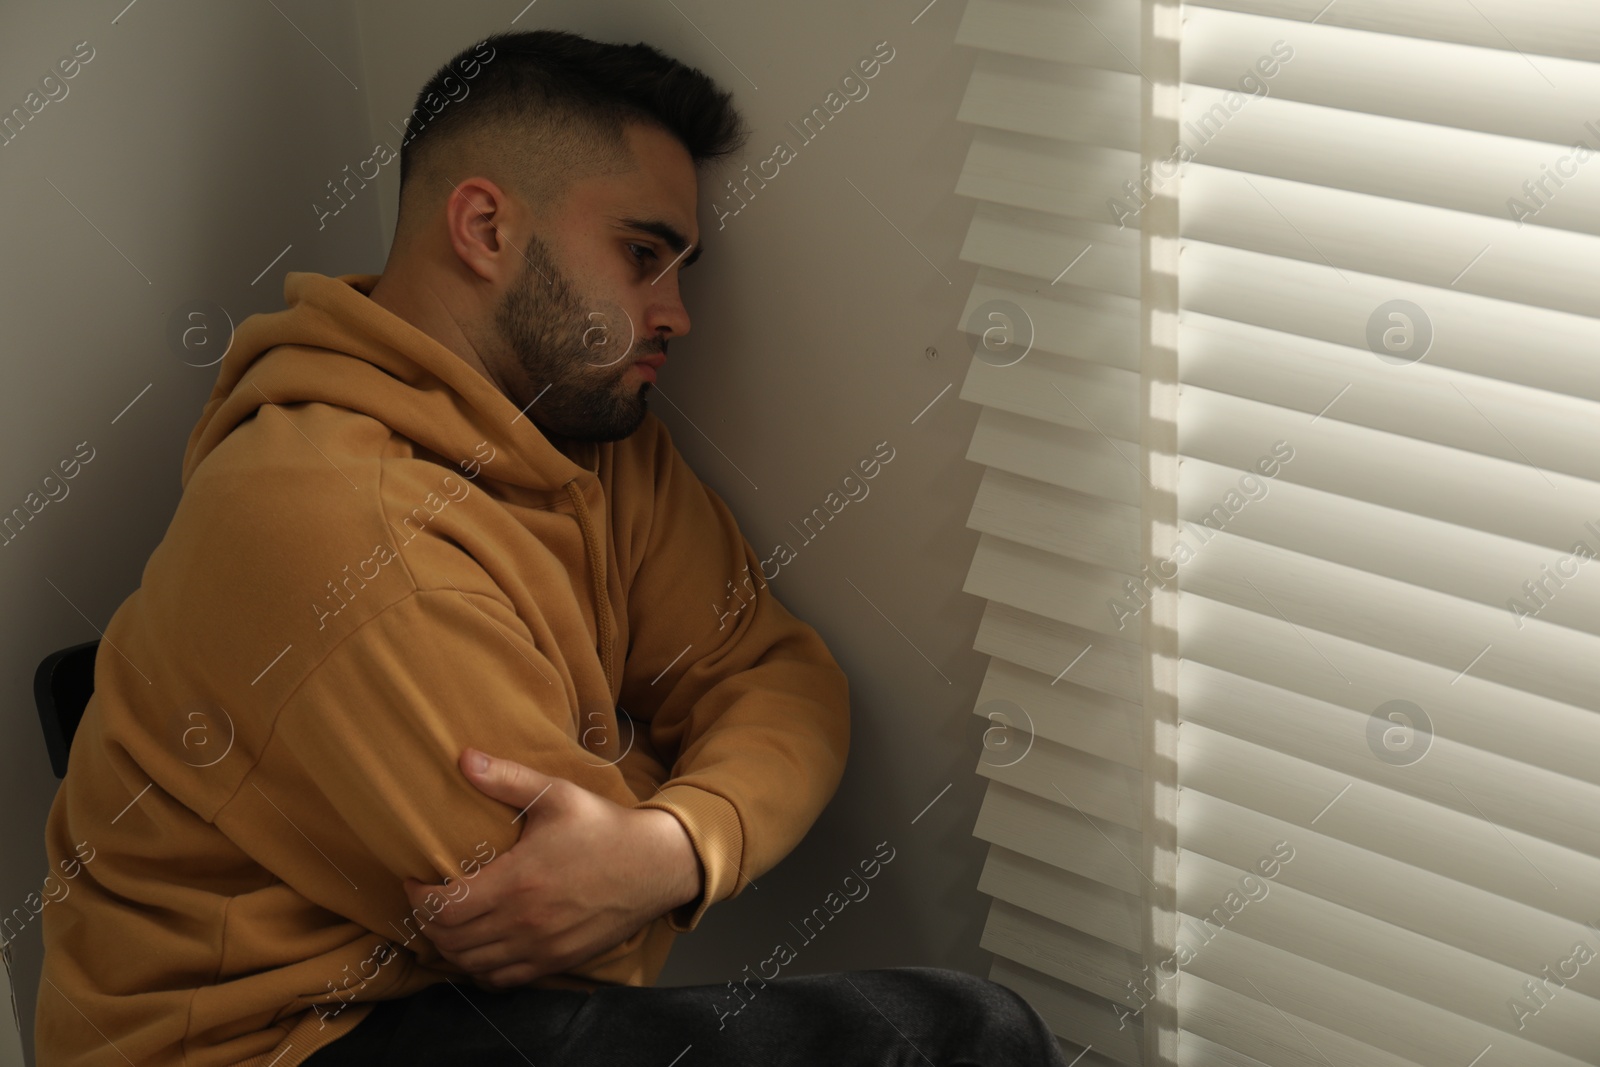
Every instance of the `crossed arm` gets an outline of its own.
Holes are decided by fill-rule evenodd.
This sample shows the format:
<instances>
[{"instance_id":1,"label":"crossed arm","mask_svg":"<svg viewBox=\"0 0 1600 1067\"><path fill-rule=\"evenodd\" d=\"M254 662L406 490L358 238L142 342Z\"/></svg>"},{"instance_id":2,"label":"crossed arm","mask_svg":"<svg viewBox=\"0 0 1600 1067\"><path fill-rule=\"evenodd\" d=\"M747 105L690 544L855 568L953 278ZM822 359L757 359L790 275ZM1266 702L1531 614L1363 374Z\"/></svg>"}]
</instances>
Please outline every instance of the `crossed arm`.
<instances>
[{"instance_id":1,"label":"crossed arm","mask_svg":"<svg viewBox=\"0 0 1600 1067\"><path fill-rule=\"evenodd\" d=\"M629 587L630 646L620 688L623 705L649 731L649 749L671 763L649 768L663 786L646 800L618 766L600 766L572 734L570 699L562 670L539 650L527 625L486 577L463 570L446 589L418 590L366 622L322 661L283 708L273 743L284 779L319 792L335 817L302 831L324 855L339 857L343 875L285 875L305 896L381 934L430 897L447 899L414 945L424 966L437 956L489 986L515 985L582 965L665 913L675 931L692 931L706 908L772 867L800 841L842 778L849 737L848 681L819 637L762 588L731 622L715 610L743 570L760 564L726 508L668 446L656 452L654 515L668 517L631 532L635 564ZM474 841L496 850L467 887L440 880L475 850ZM498 758L487 778L473 778L460 763L472 748ZM703 617L660 612L659 606L704 603Z\"/></svg>"},{"instance_id":2,"label":"crossed arm","mask_svg":"<svg viewBox=\"0 0 1600 1067\"><path fill-rule=\"evenodd\" d=\"M446 901L424 932L445 958L487 988L515 987L547 974L559 973L622 942L647 923L702 894L702 870L690 839L677 817L656 808L625 808L570 782L523 765L468 749L459 761L463 775L484 794L523 812L523 833L514 847L485 866L465 894L451 901L448 887L408 879L404 887L414 909L428 909L430 892Z\"/></svg>"}]
</instances>

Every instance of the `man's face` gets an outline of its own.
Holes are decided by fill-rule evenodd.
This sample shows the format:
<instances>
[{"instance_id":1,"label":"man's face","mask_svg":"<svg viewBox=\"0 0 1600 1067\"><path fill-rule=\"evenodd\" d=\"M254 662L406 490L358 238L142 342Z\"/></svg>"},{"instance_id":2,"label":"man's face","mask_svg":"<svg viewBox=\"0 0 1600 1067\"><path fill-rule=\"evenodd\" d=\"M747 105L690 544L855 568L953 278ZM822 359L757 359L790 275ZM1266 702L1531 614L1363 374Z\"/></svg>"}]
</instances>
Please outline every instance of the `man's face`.
<instances>
[{"instance_id":1,"label":"man's face","mask_svg":"<svg viewBox=\"0 0 1600 1067\"><path fill-rule=\"evenodd\" d=\"M635 169L625 174L575 182L558 213L529 241L523 273L506 291L494 314L504 350L502 376L510 397L541 430L580 441L612 441L631 435L645 417L651 374L645 367L665 356L668 339L686 334L691 324L678 292L678 272L699 256L695 172L687 151L670 134L636 123L626 129Z\"/></svg>"}]
</instances>

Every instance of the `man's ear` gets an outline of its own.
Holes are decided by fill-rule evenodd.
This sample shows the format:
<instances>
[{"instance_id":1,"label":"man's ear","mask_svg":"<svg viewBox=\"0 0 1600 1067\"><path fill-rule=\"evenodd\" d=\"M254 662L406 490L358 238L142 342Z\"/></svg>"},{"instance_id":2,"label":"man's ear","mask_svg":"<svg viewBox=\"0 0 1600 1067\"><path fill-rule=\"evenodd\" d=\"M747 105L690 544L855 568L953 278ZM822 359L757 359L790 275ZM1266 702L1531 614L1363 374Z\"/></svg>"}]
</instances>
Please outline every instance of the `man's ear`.
<instances>
[{"instance_id":1,"label":"man's ear","mask_svg":"<svg viewBox=\"0 0 1600 1067\"><path fill-rule=\"evenodd\" d=\"M485 280L504 288L520 274L526 261L519 241L526 242L529 234L519 232L519 214L512 197L492 180L479 176L468 177L457 183L442 175L439 180L448 187L443 209L448 243L462 263Z\"/></svg>"}]
</instances>

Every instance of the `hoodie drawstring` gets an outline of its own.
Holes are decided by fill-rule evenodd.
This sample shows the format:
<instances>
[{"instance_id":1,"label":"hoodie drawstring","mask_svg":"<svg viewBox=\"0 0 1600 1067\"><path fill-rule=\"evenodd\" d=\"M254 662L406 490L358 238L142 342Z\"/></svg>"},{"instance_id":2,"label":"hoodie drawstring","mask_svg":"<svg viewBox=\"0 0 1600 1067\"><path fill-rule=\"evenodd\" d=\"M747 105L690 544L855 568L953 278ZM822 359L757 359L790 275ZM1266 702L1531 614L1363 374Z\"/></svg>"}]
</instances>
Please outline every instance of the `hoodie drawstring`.
<instances>
[{"instance_id":1,"label":"hoodie drawstring","mask_svg":"<svg viewBox=\"0 0 1600 1067\"><path fill-rule=\"evenodd\" d=\"M583 534L586 552L593 580L595 598L594 609L600 644L599 652L608 686L613 692L612 675L612 655L614 638L609 621L608 602L604 569L604 560L586 502L576 478L564 484L574 505Z\"/></svg>"}]
</instances>

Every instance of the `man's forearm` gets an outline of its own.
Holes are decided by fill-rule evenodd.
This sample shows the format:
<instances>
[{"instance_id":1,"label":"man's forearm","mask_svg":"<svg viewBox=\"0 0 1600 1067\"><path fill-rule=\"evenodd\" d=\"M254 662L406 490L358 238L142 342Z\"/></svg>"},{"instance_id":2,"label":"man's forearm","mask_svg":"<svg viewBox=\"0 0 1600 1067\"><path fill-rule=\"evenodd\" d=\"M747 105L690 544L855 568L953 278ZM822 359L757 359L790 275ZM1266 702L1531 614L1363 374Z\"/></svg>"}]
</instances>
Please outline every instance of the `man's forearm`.
<instances>
[{"instance_id":1,"label":"man's forearm","mask_svg":"<svg viewBox=\"0 0 1600 1067\"><path fill-rule=\"evenodd\" d=\"M656 848L653 855L642 857L645 863L659 862L662 873L663 900L660 910L661 915L698 899L703 891L703 869L687 831L676 816L665 810L650 808L636 809L640 816L649 816L653 825Z\"/></svg>"}]
</instances>

